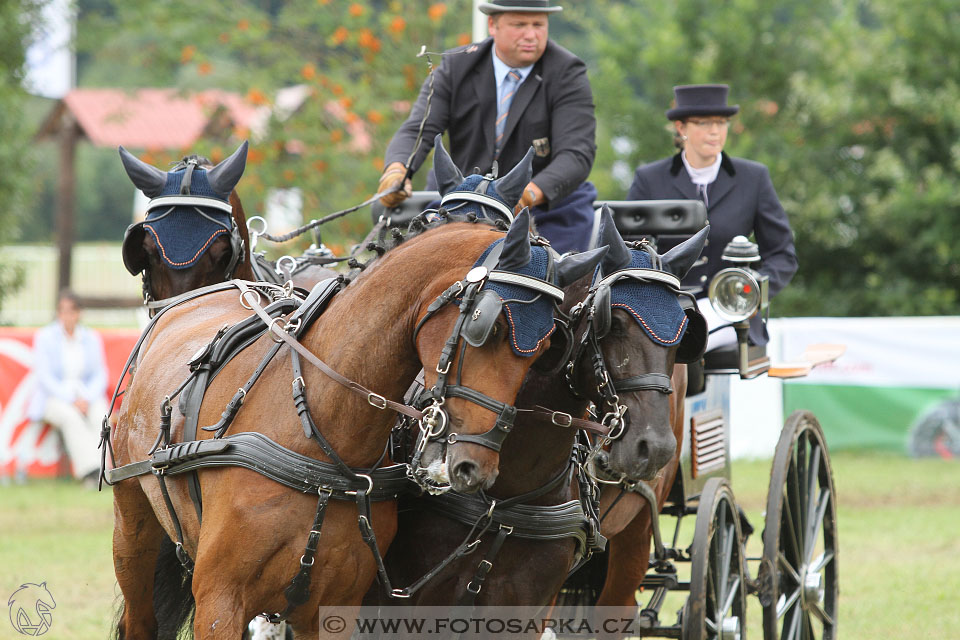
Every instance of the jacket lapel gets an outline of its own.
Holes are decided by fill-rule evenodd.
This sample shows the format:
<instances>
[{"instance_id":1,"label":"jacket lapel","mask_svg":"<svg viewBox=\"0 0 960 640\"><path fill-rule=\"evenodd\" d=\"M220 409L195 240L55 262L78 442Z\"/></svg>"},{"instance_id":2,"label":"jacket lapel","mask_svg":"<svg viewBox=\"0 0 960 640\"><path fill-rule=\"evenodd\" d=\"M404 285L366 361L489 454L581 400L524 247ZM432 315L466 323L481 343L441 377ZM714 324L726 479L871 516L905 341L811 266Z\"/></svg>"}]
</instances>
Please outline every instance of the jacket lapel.
<instances>
[{"instance_id":1,"label":"jacket lapel","mask_svg":"<svg viewBox=\"0 0 960 640\"><path fill-rule=\"evenodd\" d=\"M504 131L504 136L501 151L506 147L506 142L510 137L525 110L542 83L542 78L539 72L541 67L539 61L534 67L520 86L511 103ZM494 118L496 115L496 109L494 109Z\"/></svg>"},{"instance_id":2,"label":"jacket lapel","mask_svg":"<svg viewBox=\"0 0 960 640\"><path fill-rule=\"evenodd\" d=\"M696 187L691 181L688 172L681 166L681 170L673 174L671 181L674 189L685 199L695 200L699 199Z\"/></svg>"},{"instance_id":3,"label":"jacket lapel","mask_svg":"<svg viewBox=\"0 0 960 640\"><path fill-rule=\"evenodd\" d=\"M474 78L473 87L482 115L481 124L485 139L488 143L488 150L492 157L495 146L495 123L497 115L496 100L497 93L495 76L493 66L488 53L474 69Z\"/></svg>"},{"instance_id":4,"label":"jacket lapel","mask_svg":"<svg viewBox=\"0 0 960 640\"><path fill-rule=\"evenodd\" d=\"M710 204L709 208L713 208L717 204L730 192L735 185L733 176L735 173L732 163L727 155L723 152L721 162L721 167L718 173L717 178L709 187L708 192L708 197Z\"/></svg>"}]
</instances>

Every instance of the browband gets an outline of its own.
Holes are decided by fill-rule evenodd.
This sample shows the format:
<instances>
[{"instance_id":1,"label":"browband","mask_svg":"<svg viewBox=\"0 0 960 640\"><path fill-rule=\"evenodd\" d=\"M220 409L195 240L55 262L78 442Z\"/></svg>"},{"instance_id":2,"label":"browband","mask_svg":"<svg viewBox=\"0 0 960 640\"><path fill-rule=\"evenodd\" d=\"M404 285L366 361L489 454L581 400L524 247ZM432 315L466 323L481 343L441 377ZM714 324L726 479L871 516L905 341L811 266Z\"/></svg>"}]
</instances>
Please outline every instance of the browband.
<instances>
[{"instance_id":1,"label":"browband","mask_svg":"<svg viewBox=\"0 0 960 640\"><path fill-rule=\"evenodd\" d=\"M217 209L232 214L233 210L231 204L214 198L190 195L174 195L170 196L162 196L151 199L148 204L147 211L163 207L186 206L208 207Z\"/></svg>"},{"instance_id":2,"label":"browband","mask_svg":"<svg viewBox=\"0 0 960 640\"><path fill-rule=\"evenodd\" d=\"M458 200L463 201L471 201L476 203L494 208L506 217L508 222L512 224L514 220L513 211L509 207L499 200L488 195L481 193L469 191L453 191L444 196L441 200L441 206L445 205L448 201Z\"/></svg>"},{"instance_id":3,"label":"browband","mask_svg":"<svg viewBox=\"0 0 960 640\"><path fill-rule=\"evenodd\" d=\"M530 276L504 271L492 270L487 277L488 281L516 285L544 293L562 302L564 298L563 290L540 279Z\"/></svg>"},{"instance_id":4,"label":"browband","mask_svg":"<svg viewBox=\"0 0 960 640\"><path fill-rule=\"evenodd\" d=\"M621 278L627 277L645 281L658 281L666 284L676 289L680 289L680 279L674 275L669 273L653 269L639 268L631 268L617 271L606 276L597 284L597 287L604 285L611 285L617 280Z\"/></svg>"}]
</instances>

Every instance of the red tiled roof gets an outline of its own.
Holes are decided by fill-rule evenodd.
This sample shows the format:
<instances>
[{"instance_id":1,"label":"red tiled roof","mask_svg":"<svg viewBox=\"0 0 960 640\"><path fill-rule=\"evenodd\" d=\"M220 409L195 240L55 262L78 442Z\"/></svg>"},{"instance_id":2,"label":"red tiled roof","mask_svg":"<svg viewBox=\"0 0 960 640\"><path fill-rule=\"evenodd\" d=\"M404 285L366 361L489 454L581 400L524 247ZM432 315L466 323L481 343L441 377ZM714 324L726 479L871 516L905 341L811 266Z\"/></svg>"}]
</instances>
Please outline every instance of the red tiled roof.
<instances>
[{"instance_id":1,"label":"red tiled roof","mask_svg":"<svg viewBox=\"0 0 960 640\"><path fill-rule=\"evenodd\" d=\"M212 115L220 109L225 109L235 126L249 128L257 116L258 108L245 101L239 94L218 90L210 90L193 93L180 92L174 89L143 89L132 91L113 89L74 89L67 94L63 101L78 122L81 129L94 145L112 147L120 145L135 149L180 149L190 147L203 133Z\"/></svg>"}]
</instances>

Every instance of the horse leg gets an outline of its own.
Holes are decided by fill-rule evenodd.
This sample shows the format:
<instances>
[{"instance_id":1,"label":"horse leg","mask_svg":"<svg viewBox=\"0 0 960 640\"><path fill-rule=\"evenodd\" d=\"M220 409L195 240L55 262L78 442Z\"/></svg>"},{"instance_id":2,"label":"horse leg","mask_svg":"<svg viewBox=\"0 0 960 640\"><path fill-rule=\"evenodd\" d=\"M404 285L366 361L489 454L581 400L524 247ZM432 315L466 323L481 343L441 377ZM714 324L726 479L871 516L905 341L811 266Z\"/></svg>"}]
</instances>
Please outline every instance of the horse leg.
<instances>
[{"instance_id":1,"label":"horse leg","mask_svg":"<svg viewBox=\"0 0 960 640\"><path fill-rule=\"evenodd\" d=\"M116 577L123 596L123 609L117 630L119 639L148 639L157 637L157 621L153 606L154 579L158 553L165 534L138 482L134 481L125 481L113 486L115 522L113 541L113 553Z\"/></svg>"}]
</instances>

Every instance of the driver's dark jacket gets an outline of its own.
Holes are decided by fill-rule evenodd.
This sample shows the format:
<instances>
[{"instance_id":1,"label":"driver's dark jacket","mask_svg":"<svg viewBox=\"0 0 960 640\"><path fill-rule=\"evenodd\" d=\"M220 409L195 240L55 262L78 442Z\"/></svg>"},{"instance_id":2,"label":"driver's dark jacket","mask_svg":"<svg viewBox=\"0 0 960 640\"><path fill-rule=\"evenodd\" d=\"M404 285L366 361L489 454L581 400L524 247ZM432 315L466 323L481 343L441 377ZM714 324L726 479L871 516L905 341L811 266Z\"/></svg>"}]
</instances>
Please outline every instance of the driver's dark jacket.
<instances>
[{"instance_id":1,"label":"driver's dark jacket","mask_svg":"<svg viewBox=\"0 0 960 640\"><path fill-rule=\"evenodd\" d=\"M788 218L777 196L767 168L758 162L732 157L723 152L718 177L708 188L708 217L711 227L703 255L707 260L705 264L693 268L683 280L684 286L702 286L704 295L713 275L730 264L722 261L721 256L725 246L735 235L755 236L762 262L759 271L769 277L771 299L789 283L798 268L798 262ZM628 193L629 200L666 199L697 199L697 187L692 183L680 156L678 155L640 166L636 171ZM767 336L761 323L756 319L751 322L750 339L756 344L766 344ZM671 246L665 245L658 248L662 253Z\"/></svg>"},{"instance_id":2,"label":"driver's dark jacket","mask_svg":"<svg viewBox=\"0 0 960 640\"><path fill-rule=\"evenodd\" d=\"M594 106L585 63L553 41L548 41L545 51L519 88L511 104L504 135L503 148L498 158L494 156L496 105L496 83L491 55L492 37L484 41L449 50L433 74L433 95L430 105L430 115L424 126L421 145L411 164L413 172L421 167L438 133L448 131L450 152L455 165L467 175L477 168L483 173L489 172L495 159L501 176L517 165L530 147L534 145L533 179L548 201L545 210L564 199L586 180L591 170L596 152ZM405 163L413 150L430 91L429 76L424 82L408 119L397 131L389 145L384 158L386 166L394 162Z\"/></svg>"}]
</instances>

